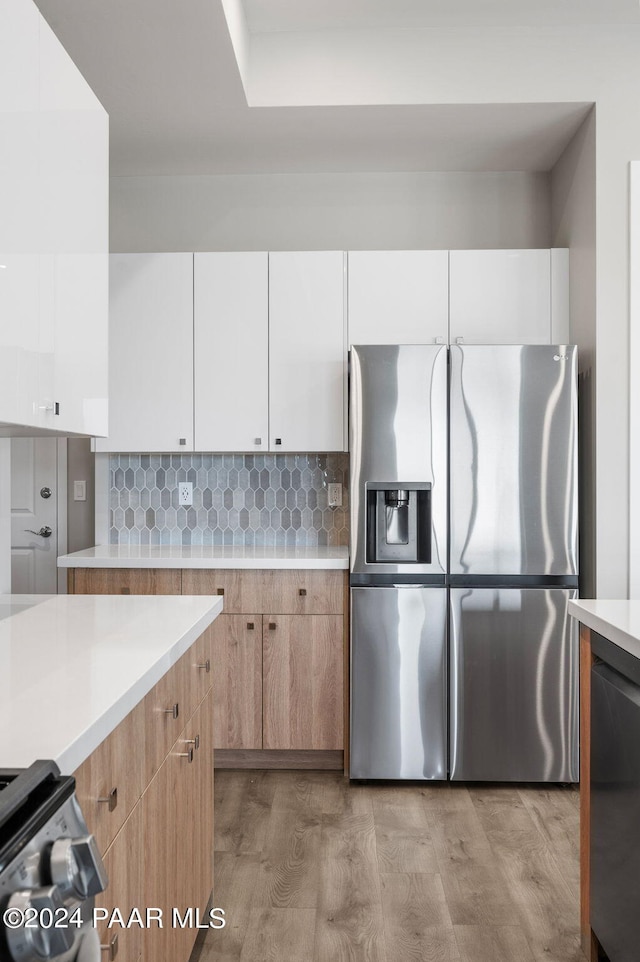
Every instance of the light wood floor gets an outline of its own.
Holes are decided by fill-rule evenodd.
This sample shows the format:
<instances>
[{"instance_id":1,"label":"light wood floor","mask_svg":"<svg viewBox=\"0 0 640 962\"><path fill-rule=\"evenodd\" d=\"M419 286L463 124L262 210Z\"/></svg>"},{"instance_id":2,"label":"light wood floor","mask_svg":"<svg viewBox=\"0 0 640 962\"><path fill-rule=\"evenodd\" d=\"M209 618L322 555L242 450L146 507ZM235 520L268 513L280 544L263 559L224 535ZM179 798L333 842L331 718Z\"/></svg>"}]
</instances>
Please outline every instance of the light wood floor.
<instances>
[{"instance_id":1,"label":"light wood floor","mask_svg":"<svg viewBox=\"0 0 640 962\"><path fill-rule=\"evenodd\" d=\"M216 776L214 905L226 909L227 928L208 931L195 946L192 962L408 962L585 962L579 947L578 890L578 792L569 788L403 784L356 785L334 773L217 771Z\"/></svg>"}]
</instances>

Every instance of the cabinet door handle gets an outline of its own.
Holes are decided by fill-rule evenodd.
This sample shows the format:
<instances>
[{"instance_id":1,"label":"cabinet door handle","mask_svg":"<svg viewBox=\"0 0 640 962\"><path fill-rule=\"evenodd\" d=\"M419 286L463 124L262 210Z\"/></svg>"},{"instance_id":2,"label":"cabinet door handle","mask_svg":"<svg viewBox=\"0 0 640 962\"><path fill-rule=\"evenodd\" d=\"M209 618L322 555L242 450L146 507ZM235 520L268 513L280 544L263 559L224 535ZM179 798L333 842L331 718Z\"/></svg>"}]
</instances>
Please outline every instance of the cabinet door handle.
<instances>
[{"instance_id":1,"label":"cabinet door handle","mask_svg":"<svg viewBox=\"0 0 640 962\"><path fill-rule=\"evenodd\" d=\"M179 438L179 445L184 446L186 445L186 438Z\"/></svg>"},{"instance_id":2,"label":"cabinet door handle","mask_svg":"<svg viewBox=\"0 0 640 962\"><path fill-rule=\"evenodd\" d=\"M207 673L210 673L211 664L210 659L206 659L205 663L196 665L197 669L203 670Z\"/></svg>"},{"instance_id":3,"label":"cabinet door handle","mask_svg":"<svg viewBox=\"0 0 640 962\"><path fill-rule=\"evenodd\" d=\"M125 595L130 595L131 592L130 587L121 587L120 590L120 594Z\"/></svg>"},{"instance_id":4,"label":"cabinet door handle","mask_svg":"<svg viewBox=\"0 0 640 962\"><path fill-rule=\"evenodd\" d=\"M179 703L175 703L171 708L163 710L163 713L171 715L173 719L177 719L179 715Z\"/></svg>"},{"instance_id":5,"label":"cabinet door handle","mask_svg":"<svg viewBox=\"0 0 640 962\"><path fill-rule=\"evenodd\" d=\"M216 594L220 596L224 596L225 590L224 588L217 588L216 590Z\"/></svg>"},{"instance_id":6,"label":"cabinet door handle","mask_svg":"<svg viewBox=\"0 0 640 962\"><path fill-rule=\"evenodd\" d=\"M113 787L107 796L98 797L97 801L100 803L106 803L108 806L108 811L113 812L117 806L118 800L118 792L117 787Z\"/></svg>"},{"instance_id":7,"label":"cabinet door handle","mask_svg":"<svg viewBox=\"0 0 640 962\"><path fill-rule=\"evenodd\" d=\"M180 752L176 753L178 757L184 757L188 759L189 764L193 762L194 758L194 748L189 748L187 752Z\"/></svg>"},{"instance_id":8,"label":"cabinet door handle","mask_svg":"<svg viewBox=\"0 0 640 962\"><path fill-rule=\"evenodd\" d=\"M298 594L299 592L299 596L303 597L307 595L307 589L305 588L300 588Z\"/></svg>"},{"instance_id":9,"label":"cabinet door handle","mask_svg":"<svg viewBox=\"0 0 640 962\"><path fill-rule=\"evenodd\" d=\"M269 628L269 630L276 630L277 626L278 625L274 622L270 622L268 626Z\"/></svg>"},{"instance_id":10,"label":"cabinet door handle","mask_svg":"<svg viewBox=\"0 0 640 962\"><path fill-rule=\"evenodd\" d=\"M275 438L275 445L279 445L278 446L282 445L282 439L280 438Z\"/></svg>"},{"instance_id":11,"label":"cabinet door handle","mask_svg":"<svg viewBox=\"0 0 640 962\"><path fill-rule=\"evenodd\" d=\"M197 751L200 746L200 735L196 734L194 738L185 740L185 744L192 745L194 750Z\"/></svg>"},{"instance_id":12,"label":"cabinet door handle","mask_svg":"<svg viewBox=\"0 0 640 962\"><path fill-rule=\"evenodd\" d=\"M247 622L247 630L254 630L255 626L255 623L251 621L252 622Z\"/></svg>"},{"instance_id":13,"label":"cabinet door handle","mask_svg":"<svg viewBox=\"0 0 640 962\"><path fill-rule=\"evenodd\" d=\"M262 438L260 437L255 437L254 440L254 444L257 445L261 445L262 443Z\"/></svg>"},{"instance_id":14,"label":"cabinet door handle","mask_svg":"<svg viewBox=\"0 0 640 962\"><path fill-rule=\"evenodd\" d=\"M118 933L114 934L109 943L105 945L101 944L100 947L101 952L105 952L108 953L107 957L109 962L113 962L116 958L118 954Z\"/></svg>"}]
</instances>

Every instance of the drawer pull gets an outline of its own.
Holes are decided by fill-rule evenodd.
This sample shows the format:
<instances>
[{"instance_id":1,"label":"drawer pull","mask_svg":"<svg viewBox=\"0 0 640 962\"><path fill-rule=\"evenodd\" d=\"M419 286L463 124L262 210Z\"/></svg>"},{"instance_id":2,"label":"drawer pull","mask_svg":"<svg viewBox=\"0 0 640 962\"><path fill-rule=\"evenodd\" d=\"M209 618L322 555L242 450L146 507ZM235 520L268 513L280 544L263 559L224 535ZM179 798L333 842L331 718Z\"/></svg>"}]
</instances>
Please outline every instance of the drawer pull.
<instances>
[{"instance_id":1,"label":"drawer pull","mask_svg":"<svg viewBox=\"0 0 640 962\"><path fill-rule=\"evenodd\" d=\"M217 595L222 596L223 596L225 592L224 588L217 588L216 593Z\"/></svg>"},{"instance_id":2,"label":"drawer pull","mask_svg":"<svg viewBox=\"0 0 640 962\"><path fill-rule=\"evenodd\" d=\"M130 595L131 592L130 587L121 587L120 592L123 595Z\"/></svg>"},{"instance_id":3,"label":"drawer pull","mask_svg":"<svg viewBox=\"0 0 640 962\"><path fill-rule=\"evenodd\" d=\"M189 745L193 745L195 751L199 750L200 744L200 735L197 733L193 739L185 739L185 743Z\"/></svg>"},{"instance_id":4,"label":"drawer pull","mask_svg":"<svg viewBox=\"0 0 640 962\"><path fill-rule=\"evenodd\" d=\"M118 800L118 792L117 787L113 787L107 796L104 797L100 797L96 800L100 803L104 803L108 805L108 811L113 812L117 806Z\"/></svg>"},{"instance_id":5,"label":"drawer pull","mask_svg":"<svg viewBox=\"0 0 640 962\"><path fill-rule=\"evenodd\" d=\"M194 758L194 748L189 748L187 752L180 752L176 753L178 757L184 757L188 759L189 764L193 762Z\"/></svg>"},{"instance_id":6,"label":"drawer pull","mask_svg":"<svg viewBox=\"0 0 640 962\"><path fill-rule=\"evenodd\" d=\"M247 622L247 630L254 630L255 627L255 623L253 622Z\"/></svg>"},{"instance_id":7,"label":"drawer pull","mask_svg":"<svg viewBox=\"0 0 640 962\"><path fill-rule=\"evenodd\" d=\"M299 592L299 596L303 597L307 595L307 589L305 588L300 588L298 594Z\"/></svg>"},{"instance_id":8,"label":"drawer pull","mask_svg":"<svg viewBox=\"0 0 640 962\"><path fill-rule=\"evenodd\" d=\"M179 703L175 703L171 708L163 710L163 713L171 715L173 719L177 719L179 715Z\"/></svg>"},{"instance_id":9,"label":"drawer pull","mask_svg":"<svg viewBox=\"0 0 640 962\"><path fill-rule=\"evenodd\" d=\"M108 953L107 957L109 962L113 962L116 958L118 954L118 933L114 934L109 943L105 945L101 944L100 947L101 952L105 952Z\"/></svg>"},{"instance_id":10,"label":"drawer pull","mask_svg":"<svg viewBox=\"0 0 640 962\"><path fill-rule=\"evenodd\" d=\"M204 670L206 673L210 673L211 665L210 659L206 659L205 663L196 665L196 668L200 670Z\"/></svg>"},{"instance_id":11,"label":"drawer pull","mask_svg":"<svg viewBox=\"0 0 640 962\"><path fill-rule=\"evenodd\" d=\"M268 626L269 628L269 630L274 630L277 628L277 624L274 622L270 622Z\"/></svg>"}]
</instances>

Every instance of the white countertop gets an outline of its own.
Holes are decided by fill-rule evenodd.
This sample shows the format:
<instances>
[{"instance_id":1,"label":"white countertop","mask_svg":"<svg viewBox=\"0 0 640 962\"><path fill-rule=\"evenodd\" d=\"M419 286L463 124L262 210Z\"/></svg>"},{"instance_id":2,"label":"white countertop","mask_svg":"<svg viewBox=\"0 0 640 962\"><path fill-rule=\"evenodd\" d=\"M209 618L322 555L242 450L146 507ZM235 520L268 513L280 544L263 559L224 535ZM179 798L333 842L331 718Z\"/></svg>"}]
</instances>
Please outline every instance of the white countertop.
<instances>
[{"instance_id":1,"label":"white countertop","mask_svg":"<svg viewBox=\"0 0 640 962\"><path fill-rule=\"evenodd\" d=\"M246 568L261 569L268 568L291 569L349 569L349 551L347 546L327 547L246 547L224 546L137 546L100 545L59 557L57 563L60 568L84 567L161 568Z\"/></svg>"},{"instance_id":2,"label":"white countertop","mask_svg":"<svg viewBox=\"0 0 640 962\"><path fill-rule=\"evenodd\" d=\"M570 614L586 626L600 634L633 656L640 659L640 600L619 600L581 599L569 602L568 609Z\"/></svg>"},{"instance_id":3,"label":"white countertop","mask_svg":"<svg viewBox=\"0 0 640 962\"><path fill-rule=\"evenodd\" d=\"M59 595L50 598L0 621L0 767L26 767L37 759L54 759L63 773L71 774L154 686L222 610L222 598L182 596ZM13 604L18 605L20 596L11 596Z\"/></svg>"}]
</instances>

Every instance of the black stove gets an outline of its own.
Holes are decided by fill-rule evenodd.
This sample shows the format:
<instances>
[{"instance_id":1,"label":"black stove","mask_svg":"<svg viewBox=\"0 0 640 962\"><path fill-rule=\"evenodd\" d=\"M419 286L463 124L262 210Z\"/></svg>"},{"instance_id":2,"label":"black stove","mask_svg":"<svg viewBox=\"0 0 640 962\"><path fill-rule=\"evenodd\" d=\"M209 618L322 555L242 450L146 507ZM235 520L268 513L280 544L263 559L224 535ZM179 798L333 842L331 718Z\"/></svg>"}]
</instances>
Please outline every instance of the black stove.
<instances>
[{"instance_id":1,"label":"black stove","mask_svg":"<svg viewBox=\"0 0 640 962\"><path fill-rule=\"evenodd\" d=\"M105 889L107 882L106 872L94 839L89 833L75 795L75 780L69 776L63 776L53 761L37 761L26 770L0 769L0 960L11 962L45 962L49 960L76 962L82 949L82 958L100 959L100 947L92 922L94 896ZM51 925L51 917L61 924L57 927ZM31 924L25 926L19 922L23 918ZM93 946L95 955L87 950Z\"/></svg>"}]
</instances>

